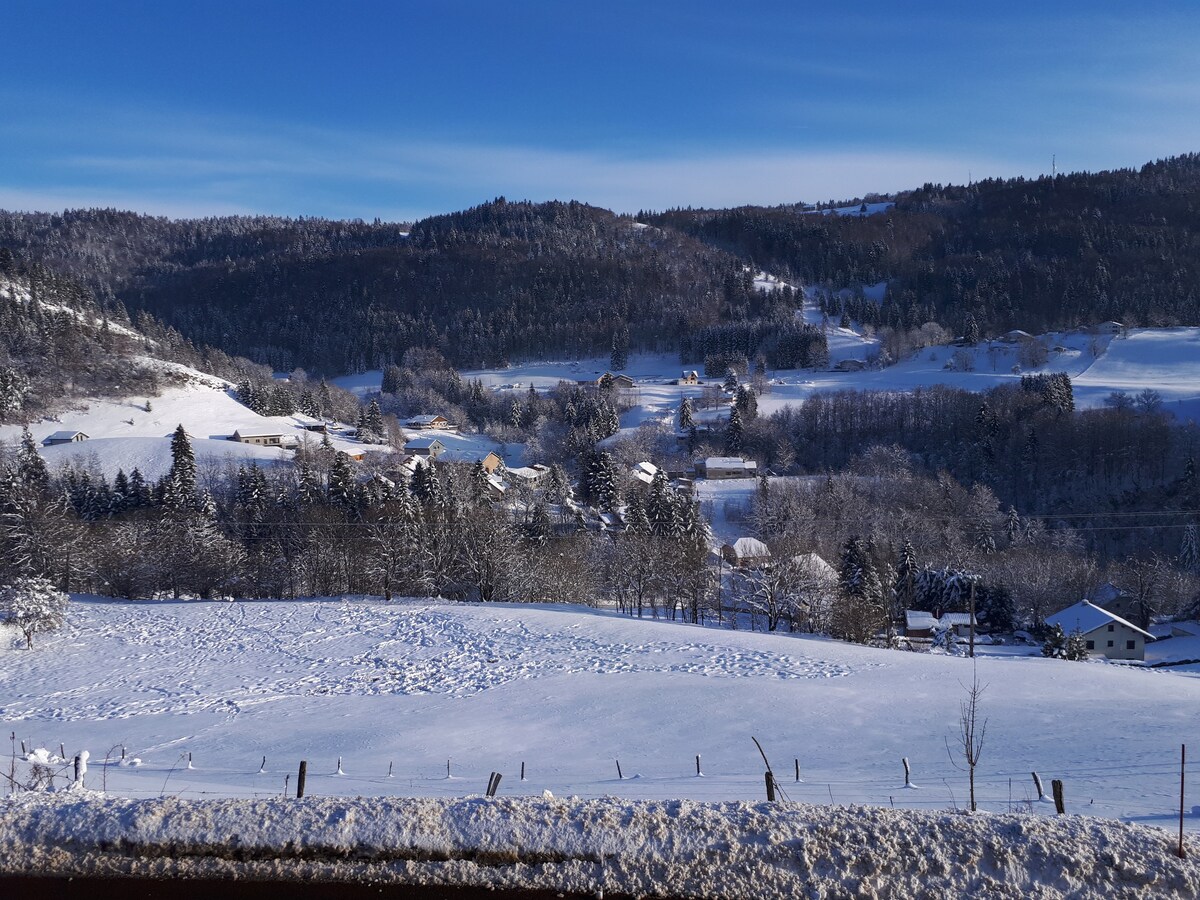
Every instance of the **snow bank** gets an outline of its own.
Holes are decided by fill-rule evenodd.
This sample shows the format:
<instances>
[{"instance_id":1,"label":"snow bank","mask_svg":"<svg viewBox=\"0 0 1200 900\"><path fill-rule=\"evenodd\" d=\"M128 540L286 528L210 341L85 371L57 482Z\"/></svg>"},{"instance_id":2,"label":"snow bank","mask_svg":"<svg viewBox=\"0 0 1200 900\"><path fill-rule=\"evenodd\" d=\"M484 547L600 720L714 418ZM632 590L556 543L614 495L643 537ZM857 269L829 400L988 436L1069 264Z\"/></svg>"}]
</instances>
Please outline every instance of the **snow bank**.
<instances>
[{"instance_id":1,"label":"snow bank","mask_svg":"<svg viewBox=\"0 0 1200 900\"><path fill-rule=\"evenodd\" d=\"M1175 857L1170 834L1160 830L1072 816L1059 818L774 804L482 798L447 800L322 799L253 801L127 800L80 792L25 794L0 802L0 873L54 876L137 875L345 881L458 886L522 887L569 892L723 898L886 896L959 897L1194 897L1200 894L1200 864Z\"/></svg>"}]
</instances>

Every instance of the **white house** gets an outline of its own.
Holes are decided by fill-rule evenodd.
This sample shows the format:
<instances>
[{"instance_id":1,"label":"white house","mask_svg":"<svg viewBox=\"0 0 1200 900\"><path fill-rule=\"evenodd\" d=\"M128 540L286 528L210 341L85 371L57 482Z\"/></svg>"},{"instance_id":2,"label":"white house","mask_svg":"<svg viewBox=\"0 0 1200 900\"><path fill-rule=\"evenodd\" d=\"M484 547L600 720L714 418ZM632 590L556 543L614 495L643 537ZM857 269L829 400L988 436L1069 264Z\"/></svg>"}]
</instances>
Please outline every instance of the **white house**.
<instances>
[{"instance_id":1,"label":"white house","mask_svg":"<svg viewBox=\"0 0 1200 900\"><path fill-rule=\"evenodd\" d=\"M446 450L446 446L436 437L419 437L408 440L404 447L404 452L410 455L427 457L435 460Z\"/></svg>"},{"instance_id":2,"label":"white house","mask_svg":"<svg viewBox=\"0 0 1200 900\"><path fill-rule=\"evenodd\" d=\"M283 446L285 442L285 432L276 426L270 427L254 427L240 428L234 432L230 439L242 443L266 446ZM294 434L286 436L294 438Z\"/></svg>"},{"instance_id":3,"label":"white house","mask_svg":"<svg viewBox=\"0 0 1200 900\"><path fill-rule=\"evenodd\" d=\"M1079 630L1089 652L1112 659L1133 660L1145 660L1145 642L1154 640L1153 635L1113 613L1086 600L1082 601L1046 618L1046 624L1052 627L1058 624L1067 635Z\"/></svg>"},{"instance_id":4,"label":"white house","mask_svg":"<svg viewBox=\"0 0 1200 900\"><path fill-rule=\"evenodd\" d=\"M75 431L65 430L56 432L46 437L42 442L44 446L51 446L76 442L81 442L88 439L88 435L80 431Z\"/></svg>"}]
</instances>

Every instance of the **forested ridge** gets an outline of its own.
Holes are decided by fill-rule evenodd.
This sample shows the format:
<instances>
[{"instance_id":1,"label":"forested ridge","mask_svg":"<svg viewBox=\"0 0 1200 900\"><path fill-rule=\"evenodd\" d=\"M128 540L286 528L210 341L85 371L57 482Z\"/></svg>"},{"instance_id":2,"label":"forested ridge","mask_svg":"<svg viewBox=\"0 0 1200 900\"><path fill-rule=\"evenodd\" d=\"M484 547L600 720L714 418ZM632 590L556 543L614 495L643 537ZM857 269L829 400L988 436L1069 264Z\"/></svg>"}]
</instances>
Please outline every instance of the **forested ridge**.
<instances>
[{"instance_id":1,"label":"forested ridge","mask_svg":"<svg viewBox=\"0 0 1200 900\"><path fill-rule=\"evenodd\" d=\"M746 276L761 267L795 283L853 292L829 309L864 324L908 331L934 321L960 335L977 326L984 337L1015 328L1037 331L1081 326L1109 319L1146 327L1200 322L1200 155L1189 154L1130 169L1026 179L988 179L965 186L927 184L895 196L895 205L874 215L823 215L804 205L639 213L638 221L581 203L493 202L411 224L254 216L176 220L108 210L73 210L58 214L0 213L0 247L90 288L98 304L151 313L196 346L210 346L284 371L299 366L324 375L397 364L410 347L436 349L458 367L499 365L509 359L608 353L616 343L638 349L682 352L691 362L704 359L696 335L719 326L783 322L795 298L779 296L764 302ZM854 289L883 281L889 286L881 305L854 295ZM822 349L781 354L795 363L822 364Z\"/></svg>"},{"instance_id":2,"label":"forested ridge","mask_svg":"<svg viewBox=\"0 0 1200 900\"><path fill-rule=\"evenodd\" d=\"M644 221L684 231L784 277L833 290L889 282L885 302L851 304L850 317L868 324L910 329L934 320L962 334L972 317L987 337L1018 327L1032 332L1075 327L1113 319L1135 327L1200 323L1200 155L1188 154L1129 169L1026 179L988 179L965 186L928 185L897 195L894 207L872 215L825 215L801 205L710 210L683 209L644 215Z\"/></svg>"},{"instance_id":3,"label":"forested ridge","mask_svg":"<svg viewBox=\"0 0 1200 900\"><path fill-rule=\"evenodd\" d=\"M675 350L688 331L746 313L754 293L737 258L674 231L637 227L631 219L579 203L510 203L501 198L473 209L423 220L408 228L396 224L239 217L176 221L105 210L76 210L57 215L0 213L0 245L87 283L101 297L156 316L199 346L209 345L285 371L299 365L324 374L396 364L410 346L435 349L460 366L500 364L510 357L610 352L615 337L629 335L635 348Z\"/></svg>"}]
</instances>

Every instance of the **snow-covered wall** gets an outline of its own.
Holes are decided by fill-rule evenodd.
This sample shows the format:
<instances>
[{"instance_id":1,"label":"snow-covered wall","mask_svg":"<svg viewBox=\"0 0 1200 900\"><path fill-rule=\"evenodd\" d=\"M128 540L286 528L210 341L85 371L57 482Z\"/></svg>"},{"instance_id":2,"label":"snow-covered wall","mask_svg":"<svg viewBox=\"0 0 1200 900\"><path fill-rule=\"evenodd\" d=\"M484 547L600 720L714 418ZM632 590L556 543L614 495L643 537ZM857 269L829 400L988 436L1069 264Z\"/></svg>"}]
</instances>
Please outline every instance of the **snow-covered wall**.
<instances>
[{"instance_id":1,"label":"snow-covered wall","mask_svg":"<svg viewBox=\"0 0 1200 900\"><path fill-rule=\"evenodd\" d=\"M543 798L238 800L120 799L84 792L25 794L0 802L0 875L70 876L134 874L163 877L224 877L535 888L567 892L720 898L821 897L1195 897L1200 895L1200 864L1175 857L1171 835L1161 830L1077 816L1057 818L780 804L645 802Z\"/></svg>"}]
</instances>

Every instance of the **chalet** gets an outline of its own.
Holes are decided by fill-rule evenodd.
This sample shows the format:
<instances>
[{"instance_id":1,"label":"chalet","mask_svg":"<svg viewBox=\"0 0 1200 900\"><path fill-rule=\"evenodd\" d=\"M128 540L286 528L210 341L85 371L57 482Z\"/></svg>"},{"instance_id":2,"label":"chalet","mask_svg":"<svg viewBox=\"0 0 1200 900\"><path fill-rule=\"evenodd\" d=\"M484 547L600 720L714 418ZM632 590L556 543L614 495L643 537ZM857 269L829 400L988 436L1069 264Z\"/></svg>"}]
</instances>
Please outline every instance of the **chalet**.
<instances>
[{"instance_id":1,"label":"chalet","mask_svg":"<svg viewBox=\"0 0 1200 900\"><path fill-rule=\"evenodd\" d=\"M43 446L51 446L76 442L81 442L88 439L88 435L80 431L75 431L66 430L62 431L58 431L50 435L43 440Z\"/></svg>"},{"instance_id":2,"label":"chalet","mask_svg":"<svg viewBox=\"0 0 1200 900\"><path fill-rule=\"evenodd\" d=\"M1058 624L1067 635L1077 631L1081 633L1089 653L1101 655L1110 659L1145 660L1145 642L1154 640L1153 635L1122 618L1087 600L1083 600L1047 618L1045 623L1052 627Z\"/></svg>"},{"instance_id":3,"label":"chalet","mask_svg":"<svg viewBox=\"0 0 1200 900\"><path fill-rule=\"evenodd\" d=\"M760 540L750 537L742 537L730 544L726 544L721 547L721 555L730 565L736 568L753 568L770 562L771 556L769 548Z\"/></svg>"},{"instance_id":4,"label":"chalet","mask_svg":"<svg viewBox=\"0 0 1200 900\"><path fill-rule=\"evenodd\" d=\"M750 478L756 477L758 473L756 461L747 461L737 457L709 457L697 462L697 474L711 480Z\"/></svg>"},{"instance_id":5,"label":"chalet","mask_svg":"<svg viewBox=\"0 0 1200 900\"><path fill-rule=\"evenodd\" d=\"M291 437L294 441L294 436L288 434L276 426L265 426L261 427L250 427L237 429L230 438L230 440L247 444L281 447L285 445L285 437Z\"/></svg>"},{"instance_id":6,"label":"chalet","mask_svg":"<svg viewBox=\"0 0 1200 900\"><path fill-rule=\"evenodd\" d=\"M1096 325L1096 331L1102 334L1118 335L1124 331L1125 327L1122 323L1115 321L1108 321Z\"/></svg>"},{"instance_id":7,"label":"chalet","mask_svg":"<svg viewBox=\"0 0 1200 900\"><path fill-rule=\"evenodd\" d=\"M659 470L657 466L649 462L644 461L639 463L631 469L630 475L631 479L646 485L650 485Z\"/></svg>"},{"instance_id":8,"label":"chalet","mask_svg":"<svg viewBox=\"0 0 1200 900\"><path fill-rule=\"evenodd\" d=\"M968 637L971 629L972 618L970 613L947 612L938 617L929 611L905 610L905 635L910 638L931 639L935 633L950 630L958 637ZM978 624L976 619L976 629Z\"/></svg>"},{"instance_id":9,"label":"chalet","mask_svg":"<svg viewBox=\"0 0 1200 900\"><path fill-rule=\"evenodd\" d=\"M422 415L413 417L405 422L406 427L421 430L456 430L456 426L451 423L443 416L439 414L435 415Z\"/></svg>"},{"instance_id":10,"label":"chalet","mask_svg":"<svg viewBox=\"0 0 1200 900\"><path fill-rule=\"evenodd\" d=\"M692 370L683 373L680 378L675 381L676 385L699 385L701 382L697 371Z\"/></svg>"},{"instance_id":11,"label":"chalet","mask_svg":"<svg viewBox=\"0 0 1200 900\"><path fill-rule=\"evenodd\" d=\"M843 359L833 366L832 370L839 372L858 372L863 371L866 367L865 361L857 359Z\"/></svg>"},{"instance_id":12,"label":"chalet","mask_svg":"<svg viewBox=\"0 0 1200 900\"><path fill-rule=\"evenodd\" d=\"M428 463L428 457L410 455L406 455L394 469L389 470L389 474L396 480L410 481L418 468Z\"/></svg>"},{"instance_id":13,"label":"chalet","mask_svg":"<svg viewBox=\"0 0 1200 900\"><path fill-rule=\"evenodd\" d=\"M434 461L446 450L446 446L436 437L419 437L408 440L404 447L404 452L409 455L426 457Z\"/></svg>"},{"instance_id":14,"label":"chalet","mask_svg":"<svg viewBox=\"0 0 1200 900\"><path fill-rule=\"evenodd\" d=\"M486 472L490 475L503 465L503 460L499 455L494 452L489 451L483 458L479 460Z\"/></svg>"}]
</instances>

